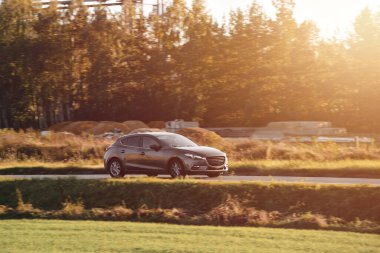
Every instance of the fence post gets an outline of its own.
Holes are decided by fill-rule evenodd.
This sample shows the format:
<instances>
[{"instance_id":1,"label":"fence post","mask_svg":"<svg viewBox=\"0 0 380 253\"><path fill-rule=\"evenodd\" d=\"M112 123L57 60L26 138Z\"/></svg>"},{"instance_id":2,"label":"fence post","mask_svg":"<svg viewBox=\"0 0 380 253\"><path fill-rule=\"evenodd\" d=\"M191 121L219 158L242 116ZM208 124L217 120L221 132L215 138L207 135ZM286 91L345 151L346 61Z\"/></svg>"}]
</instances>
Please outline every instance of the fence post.
<instances>
[{"instance_id":1,"label":"fence post","mask_svg":"<svg viewBox=\"0 0 380 253\"><path fill-rule=\"evenodd\" d=\"M266 150L266 160L271 160L272 154L272 142L269 141L267 144L268 144Z\"/></svg>"},{"instance_id":2,"label":"fence post","mask_svg":"<svg viewBox=\"0 0 380 253\"><path fill-rule=\"evenodd\" d=\"M355 136L355 142L356 148L360 148L360 146L359 137L357 136Z\"/></svg>"}]
</instances>

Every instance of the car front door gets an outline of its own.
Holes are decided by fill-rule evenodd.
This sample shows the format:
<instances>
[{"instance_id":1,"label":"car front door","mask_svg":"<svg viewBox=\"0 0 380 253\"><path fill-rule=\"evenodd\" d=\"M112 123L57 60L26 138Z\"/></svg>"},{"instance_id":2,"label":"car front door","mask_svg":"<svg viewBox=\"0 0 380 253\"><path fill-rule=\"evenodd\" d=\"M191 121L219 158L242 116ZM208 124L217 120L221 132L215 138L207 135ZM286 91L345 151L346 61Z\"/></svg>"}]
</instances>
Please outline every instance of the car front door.
<instances>
[{"instance_id":1,"label":"car front door","mask_svg":"<svg viewBox=\"0 0 380 253\"><path fill-rule=\"evenodd\" d=\"M148 169L160 170L164 170L165 168L165 161L164 152L161 148L157 150L152 149L151 146L154 145L157 147L161 146L159 142L155 139L151 137L145 136L143 136L143 143L142 141L143 148L143 152L145 153L143 161L144 166Z\"/></svg>"},{"instance_id":2,"label":"car front door","mask_svg":"<svg viewBox=\"0 0 380 253\"><path fill-rule=\"evenodd\" d=\"M130 136L132 137L127 137L122 140L123 147L120 152L121 152L123 157L124 157L124 164L127 169L140 169L144 167L143 165L144 155L143 151L142 150L142 137L140 136Z\"/></svg>"}]
</instances>

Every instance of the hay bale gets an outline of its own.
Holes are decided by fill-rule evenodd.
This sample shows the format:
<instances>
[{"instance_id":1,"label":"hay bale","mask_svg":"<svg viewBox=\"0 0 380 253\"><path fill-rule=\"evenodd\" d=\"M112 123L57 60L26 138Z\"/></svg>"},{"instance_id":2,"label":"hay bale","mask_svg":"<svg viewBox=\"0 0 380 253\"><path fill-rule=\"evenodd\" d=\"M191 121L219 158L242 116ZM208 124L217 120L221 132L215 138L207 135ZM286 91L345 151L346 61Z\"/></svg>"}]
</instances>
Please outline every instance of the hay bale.
<instances>
[{"instance_id":1,"label":"hay bale","mask_svg":"<svg viewBox=\"0 0 380 253\"><path fill-rule=\"evenodd\" d=\"M156 128L161 129L165 128L165 122L163 121L152 121L148 123L149 128Z\"/></svg>"},{"instance_id":2,"label":"hay bale","mask_svg":"<svg viewBox=\"0 0 380 253\"><path fill-rule=\"evenodd\" d=\"M145 122L134 120L129 120L131 121L126 121L121 124L123 124L131 130L133 130L143 128L149 128L149 126L144 123Z\"/></svg>"},{"instance_id":3,"label":"hay bale","mask_svg":"<svg viewBox=\"0 0 380 253\"><path fill-rule=\"evenodd\" d=\"M53 125L48 128L48 130L57 132L61 132L65 130L61 130L63 129L72 123L72 121L63 121L65 122L61 122Z\"/></svg>"},{"instance_id":4,"label":"hay bale","mask_svg":"<svg viewBox=\"0 0 380 253\"><path fill-rule=\"evenodd\" d=\"M73 122L62 128L61 129L60 131L69 132L79 135L79 134L86 133L92 128L96 126L98 123L99 122L91 121L76 121L78 122Z\"/></svg>"},{"instance_id":5,"label":"hay bale","mask_svg":"<svg viewBox=\"0 0 380 253\"><path fill-rule=\"evenodd\" d=\"M166 132L160 129L154 128L140 128L138 129L133 130L129 133L132 134L138 133L151 132Z\"/></svg>"},{"instance_id":6,"label":"hay bale","mask_svg":"<svg viewBox=\"0 0 380 253\"><path fill-rule=\"evenodd\" d=\"M200 128L185 128L178 130L176 133L184 136L190 139L199 145L212 146L221 147L219 146L223 144L223 140L222 137L215 133L206 129Z\"/></svg>"},{"instance_id":7,"label":"hay bale","mask_svg":"<svg viewBox=\"0 0 380 253\"><path fill-rule=\"evenodd\" d=\"M94 135L98 135L103 134L107 132L114 132L115 130L119 130L124 133L128 133L132 130L129 127L122 123L110 121L102 121L100 122L92 128L87 131L89 133Z\"/></svg>"}]
</instances>

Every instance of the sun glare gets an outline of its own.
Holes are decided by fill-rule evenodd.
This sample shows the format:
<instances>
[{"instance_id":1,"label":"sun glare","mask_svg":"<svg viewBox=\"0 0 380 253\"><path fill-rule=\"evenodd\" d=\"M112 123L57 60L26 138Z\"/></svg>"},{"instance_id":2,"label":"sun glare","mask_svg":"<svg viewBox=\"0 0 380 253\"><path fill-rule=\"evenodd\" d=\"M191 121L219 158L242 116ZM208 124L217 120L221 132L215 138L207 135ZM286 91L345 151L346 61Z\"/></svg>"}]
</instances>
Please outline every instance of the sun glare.
<instances>
[{"instance_id":1,"label":"sun glare","mask_svg":"<svg viewBox=\"0 0 380 253\"><path fill-rule=\"evenodd\" d=\"M331 37L336 36L341 37L345 37L352 31L352 25L355 20L355 18L363 8L368 7L376 11L380 5L380 0L295 0L296 5L294 12L295 18L300 22L306 20L310 20L316 23L323 37ZM211 0L206 0L209 11L219 20L228 16L229 11L237 8L246 9L254 0L238 0L240 1L226 0L219 1ZM266 13L273 18L274 15L274 9L270 0L257 0L257 2L261 4Z\"/></svg>"},{"instance_id":2,"label":"sun glare","mask_svg":"<svg viewBox=\"0 0 380 253\"><path fill-rule=\"evenodd\" d=\"M300 0L296 2L295 12L295 16L299 21L308 20L313 20L318 26L321 31L321 35L329 37L336 35L345 37L352 29L353 22L354 22L357 15L367 6L372 9L376 9L380 5L380 1L376 0L317 0Z\"/></svg>"}]
</instances>

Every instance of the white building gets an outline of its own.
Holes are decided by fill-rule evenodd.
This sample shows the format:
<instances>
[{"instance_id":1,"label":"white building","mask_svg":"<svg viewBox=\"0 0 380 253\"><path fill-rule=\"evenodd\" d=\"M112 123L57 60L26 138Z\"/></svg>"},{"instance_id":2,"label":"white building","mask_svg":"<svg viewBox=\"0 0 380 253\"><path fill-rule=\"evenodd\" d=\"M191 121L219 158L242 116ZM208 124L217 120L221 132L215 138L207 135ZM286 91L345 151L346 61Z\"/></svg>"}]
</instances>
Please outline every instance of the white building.
<instances>
[{"instance_id":1,"label":"white building","mask_svg":"<svg viewBox=\"0 0 380 253\"><path fill-rule=\"evenodd\" d=\"M177 131L183 128L198 128L199 126L199 122L193 122L185 121L181 119L181 120L176 119L176 120L166 122L165 125L165 127L166 131L175 133Z\"/></svg>"}]
</instances>

